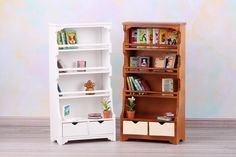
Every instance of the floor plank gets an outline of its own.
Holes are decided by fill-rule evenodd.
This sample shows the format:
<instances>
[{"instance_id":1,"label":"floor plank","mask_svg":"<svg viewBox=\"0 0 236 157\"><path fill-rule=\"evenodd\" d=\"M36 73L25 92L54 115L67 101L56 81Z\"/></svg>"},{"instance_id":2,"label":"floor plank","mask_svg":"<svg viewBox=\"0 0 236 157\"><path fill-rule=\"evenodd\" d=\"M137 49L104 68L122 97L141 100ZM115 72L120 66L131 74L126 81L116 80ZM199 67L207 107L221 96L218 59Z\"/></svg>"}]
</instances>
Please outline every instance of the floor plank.
<instances>
[{"instance_id":1,"label":"floor plank","mask_svg":"<svg viewBox=\"0 0 236 157\"><path fill-rule=\"evenodd\" d=\"M134 156L137 157L158 157L167 157L171 156L178 157L229 157L236 157L236 128L186 128L187 136L187 140L179 145L173 145L165 142L145 141L140 141L112 142L105 140L98 140L82 141L70 142L62 146L60 146L55 143L51 143L49 139L49 126L37 126L31 127L23 126L0 126L0 157L64 157L92 157L96 156L109 157L121 157L119 156L130 157ZM120 133L118 129L116 133Z\"/></svg>"}]
</instances>

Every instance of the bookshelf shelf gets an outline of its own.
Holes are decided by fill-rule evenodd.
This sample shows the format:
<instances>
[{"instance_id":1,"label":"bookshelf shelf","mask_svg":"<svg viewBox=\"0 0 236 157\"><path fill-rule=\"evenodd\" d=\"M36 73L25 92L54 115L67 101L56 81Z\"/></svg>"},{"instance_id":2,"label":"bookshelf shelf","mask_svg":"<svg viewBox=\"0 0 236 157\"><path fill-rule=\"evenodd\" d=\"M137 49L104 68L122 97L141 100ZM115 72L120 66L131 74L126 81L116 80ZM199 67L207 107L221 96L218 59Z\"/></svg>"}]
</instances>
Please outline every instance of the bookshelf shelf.
<instances>
[{"instance_id":1,"label":"bookshelf shelf","mask_svg":"<svg viewBox=\"0 0 236 157\"><path fill-rule=\"evenodd\" d=\"M111 72L110 68L111 69L110 67L87 67L85 68L64 68L58 69L59 75L60 76L72 75L85 74L98 74L109 73Z\"/></svg>"},{"instance_id":2,"label":"bookshelf shelf","mask_svg":"<svg viewBox=\"0 0 236 157\"><path fill-rule=\"evenodd\" d=\"M176 52L179 50L176 48L160 48L156 47L148 48L135 48L125 47L124 49L129 52L129 51L133 52L131 51L135 51L139 50L140 52L140 50L145 51L152 51L167 52Z\"/></svg>"},{"instance_id":3,"label":"bookshelf shelf","mask_svg":"<svg viewBox=\"0 0 236 157\"><path fill-rule=\"evenodd\" d=\"M89 119L85 117L74 117L76 118L71 118L65 119L61 122L64 123L69 123L84 122L98 122L107 121L111 121L115 118L107 118L103 119L105 118L95 119Z\"/></svg>"},{"instance_id":4,"label":"bookshelf shelf","mask_svg":"<svg viewBox=\"0 0 236 157\"><path fill-rule=\"evenodd\" d=\"M138 67L140 68L125 67L124 69L124 73L131 74L151 74L166 75L177 75L178 69L179 68L144 68ZM169 72L170 71L172 72Z\"/></svg>"},{"instance_id":5,"label":"bookshelf shelf","mask_svg":"<svg viewBox=\"0 0 236 157\"><path fill-rule=\"evenodd\" d=\"M61 100L66 99L70 99L85 98L103 97L109 97L111 93L111 91L107 90L96 90L94 91L83 91L67 92L60 92L59 95L59 99ZM93 95L87 95L85 94L90 94L93 93ZM63 96L60 96L61 95Z\"/></svg>"},{"instance_id":6,"label":"bookshelf shelf","mask_svg":"<svg viewBox=\"0 0 236 157\"><path fill-rule=\"evenodd\" d=\"M136 115L135 118L124 118L124 120L128 121L132 121L136 122L140 121L151 122L155 122L166 123L166 121L163 121L157 120L157 115L147 115L149 116L145 115ZM172 121L167 121L167 123L173 123L176 121L174 120L170 120Z\"/></svg>"},{"instance_id":7,"label":"bookshelf shelf","mask_svg":"<svg viewBox=\"0 0 236 157\"><path fill-rule=\"evenodd\" d=\"M111 65L110 60L112 48L110 37L111 24L104 24L93 23L89 24L53 24L49 25L50 33L49 43L50 59L50 138L52 142L56 141L58 144L62 145L69 141L76 140L94 139L101 138L106 138L112 141L116 141L115 119L115 115L113 111L113 107L111 83L112 68ZM112 115L111 118L104 118L103 116L99 119L88 119L90 113L97 113L94 115L102 115L102 105L100 101L107 97L111 102L110 103Z\"/></svg>"},{"instance_id":8,"label":"bookshelf shelf","mask_svg":"<svg viewBox=\"0 0 236 157\"><path fill-rule=\"evenodd\" d=\"M60 52L75 51L86 51L101 50L109 50L110 46L111 48L111 43L96 43L92 44L92 43L90 44L81 44L65 45L58 45L58 51ZM64 49L59 49L61 48L66 48Z\"/></svg>"},{"instance_id":9,"label":"bookshelf shelf","mask_svg":"<svg viewBox=\"0 0 236 157\"><path fill-rule=\"evenodd\" d=\"M132 139L141 139L152 140L169 141L170 143L177 144L181 141L185 140L185 23L151 23L129 22L125 22L123 25L124 34L123 53L124 57L123 74L124 85L123 88L123 92L122 111L120 117L120 128L121 141ZM135 114L134 118L128 118L127 108L128 98L135 97ZM157 120L157 117L162 118L169 114L175 116L174 120L168 121L163 121ZM164 33L166 38L162 37Z\"/></svg>"}]
</instances>

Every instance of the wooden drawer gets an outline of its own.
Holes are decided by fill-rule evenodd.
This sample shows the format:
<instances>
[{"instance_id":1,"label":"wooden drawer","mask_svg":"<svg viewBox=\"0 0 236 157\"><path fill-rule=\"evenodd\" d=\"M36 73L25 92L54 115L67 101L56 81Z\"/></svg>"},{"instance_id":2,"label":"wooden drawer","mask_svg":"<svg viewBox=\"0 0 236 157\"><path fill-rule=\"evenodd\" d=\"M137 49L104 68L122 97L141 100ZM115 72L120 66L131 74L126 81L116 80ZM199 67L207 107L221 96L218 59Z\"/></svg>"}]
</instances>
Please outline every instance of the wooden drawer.
<instances>
[{"instance_id":1,"label":"wooden drawer","mask_svg":"<svg viewBox=\"0 0 236 157\"><path fill-rule=\"evenodd\" d=\"M136 135L147 135L148 133L148 124L147 122L143 122L139 121L138 122L128 121L123 121L123 134Z\"/></svg>"},{"instance_id":2,"label":"wooden drawer","mask_svg":"<svg viewBox=\"0 0 236 157\"><path fill-rule=\"evenodd\" d=\"M152 136L175 136L175 124L173 123L164 123L164 124L157 122L149 122L149 135Z\"/></svg>"},{"instance_id":3,"label":"wooden drawer","mask_svg":"<svg viewBox=\"0 0 236 157\"><path fill-rule=\"evenodd\" d=\"M113 121L101 121L97 122L89 122L89 134L92 135L104 134L113 133L113 129L114 125L113 126Z\"/></svg>"},{"instance_id":4,"label":"wooden drawer","mask_svg":"<svg viewBox=\"0 0 236 157\"><path fill-rule=\"evenodd\" d=\"M79 123L71 123L63 124L63 135L64 137L75 136L84 135L88 135L88 126L87 122L83 122Z\"/></svg>"}]
</instances>

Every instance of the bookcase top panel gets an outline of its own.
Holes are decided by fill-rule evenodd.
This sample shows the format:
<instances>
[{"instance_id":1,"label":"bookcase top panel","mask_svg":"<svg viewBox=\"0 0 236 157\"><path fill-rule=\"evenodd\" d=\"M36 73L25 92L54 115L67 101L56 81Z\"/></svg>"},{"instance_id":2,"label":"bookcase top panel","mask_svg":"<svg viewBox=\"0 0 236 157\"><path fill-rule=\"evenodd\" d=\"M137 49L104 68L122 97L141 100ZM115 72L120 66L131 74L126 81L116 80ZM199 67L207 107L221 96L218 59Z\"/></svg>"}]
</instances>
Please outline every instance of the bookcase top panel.
<instances>
[{"instance_id":1,"label":"bookcase top panel","mask_svg":"<svg viewBox=\"0 0 236 157\"><path fill-rule=\"evenodd\" d=\"M80 28L87 27L87 28L89 27L94 28L98 27L102 27L111 29L112 24L110 23L78 23L76 24L49 24L50 27L54 27L65 28Z\"/></svg>"},{"instance_id":2,"label":"bookcase top panel","mask_svg":"<svg viewBox=\"0 0 236 157\"><path fill-rule=\"evenodd\" d=\"M136 27L168 27L166 26L171 27L169 26L176 27L181 25L185 25L187 23L183 22L178 22L180 23L176 22L177 23L173 22L123 22L123 24L122 22L123 26Z\"/></svg>"}]
</instances>

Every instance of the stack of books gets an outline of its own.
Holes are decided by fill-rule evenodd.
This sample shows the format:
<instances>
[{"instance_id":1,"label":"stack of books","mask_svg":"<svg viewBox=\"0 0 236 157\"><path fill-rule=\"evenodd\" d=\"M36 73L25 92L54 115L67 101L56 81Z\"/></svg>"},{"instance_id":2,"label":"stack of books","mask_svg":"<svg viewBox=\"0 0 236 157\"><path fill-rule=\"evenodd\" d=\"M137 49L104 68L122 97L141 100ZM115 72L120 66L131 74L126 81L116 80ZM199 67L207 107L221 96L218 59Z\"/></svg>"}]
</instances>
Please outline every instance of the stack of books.
<instances>
[{"instance_id":1,"label":"stack of books","mask_svg":"<svg viewBox=\"0 0 236 157\"><path fill-rule=\"evenodd\" d=\"M174 119L174 114L170 112L168 112L163 115L165 116L157 116L157 120L160 121L164 121L168 122L169 121L173 121Z\"/></svg>"},{"instance_id":2,"label":"stack of books","mask_svg":"<svg viewBox=\"0 0 236 157\"><path fill-rule=\"evenodd\" d=\"M88 115L88 119L101 119L102 117L101 113L89 113Z\"/></svg>"}]
</instances>

